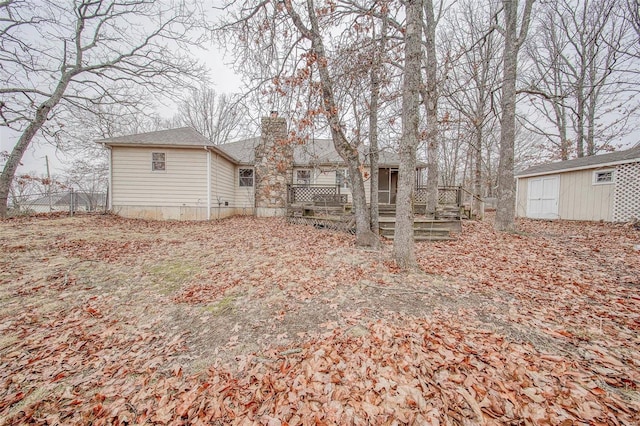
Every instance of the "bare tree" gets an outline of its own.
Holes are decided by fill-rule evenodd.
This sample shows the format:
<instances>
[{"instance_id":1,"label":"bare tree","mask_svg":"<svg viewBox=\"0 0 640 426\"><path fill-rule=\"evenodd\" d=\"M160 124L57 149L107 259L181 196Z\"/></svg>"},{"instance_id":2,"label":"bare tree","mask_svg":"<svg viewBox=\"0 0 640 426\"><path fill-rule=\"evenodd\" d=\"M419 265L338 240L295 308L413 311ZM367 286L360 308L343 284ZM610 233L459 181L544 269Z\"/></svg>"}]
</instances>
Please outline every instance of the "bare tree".
<instances>
[{"instance_id":1,"label":"bare tree","mask_svg":"<svg viewBox=\"0 0 640 426\"><path fill-rule=\"evenodd\" d=\"M108 175L109 167L106 161L83 159L76 159L70 166L66 168L63 174L67 186L75 189L78 193L83 194L89 211L94 211L101 207L100 204L106 202L106 194L108 186Z\"/></svg>"},{"instance_id":2,"label":"bare tree","mask_svg":"<svg viewBox=\"0 0 640 426\"><path fill-rule=\"evenodd\" d=\"M498 174L498 200L495 223L495 229L502 231L511 231L515 229L515 191L514 168L514 155L516 132L516 86L518 55L520 48L524 42L528 31L534 0L525 0L520 24L518 17L518 0L502 0L504 27L500 28L504 41L500 123L501 127L500 146L500 160Z\"/></svg>"},{"instance_id":3,"label":"bare tree","mask_svg":"<svg viewBox=\"0 0 640 426\"><path fill-rule=\"evenodd\" d=\"M402 135L399 152L400 163L399 168L395 231L393 251L393 257L399 267L405 270L414 268L416 263L415 257L413 221L414 217L413 206L415 185L416 153L419 142L419 128L420 120L419 107L421 82L422 34L423 4L422 0L408 0L405 4L406 12L405 49L402 112Z\"/></svg>"},{"instance_id":4,"label":"bare tree","mask_svg":"<svg viewBox=\"0 0 640 426\"><path fill-rule=\"evenodd\" d=\"M174 122L180 125L191 127L198 131L215 145L225 143L242 136L248 136L246 129L246 109L240 102L240 97L224 93L219 93L208 87L204 86L199 88L195 88L190 91L189 96L180 103L178 113L174 118Z\"/></svg>"},{"instance_id":5,"label":"bare tree","mask_svg":"<svg viewBox=\"0 0 640 426\"><path fill-rule=\"evenodd\" d=\"M194 78L205 78L203 67L182 52L202 41L194 38L194 31L199 28L199 11L185 1L162 1L135 0L124 2L109 0L78 0L72 3L59 3L52 0L25 0L4 3L0 9L0 79L6 84L0 90L0 124L16 130L19 136L0 175L0 216L6 216L8 192L23 154L37 135L55 135L62 125L56 118L64 110L82 109L92 111L97 104L128 103L135 87L143 87L147 91L160 93L189 82Z\"/></svg>"},{"instance_id":6,"label":"bare tree","mask_svg":"<svg viewBox=\"0 0 640 426\"><path fill-rule=\"evenodd\" d=\"M328 59L322 37L316 8L312 0L307 0L306 12L308 19L308 26L303 21L301 17L290 2L284 3L287 11L301 35L311 42L311 53L314 57L314 61L320 76L320 85L324 106L323 112L328 121L335 148L339 155L346 161L352 186L352 194L356 217L356 241L358 245L377 245L378 238L371 235L369 212L367 208L365 190L361 172L362 168L358 149L350 144L344 132L334 94L333 81L328 65Z\"/></svg>"},{"instance_id":7,"label":"bare tree","mask_svg":"<svg viewBox=\"0 0 640 426\"><path fill-rule=\"evenodd\" d=\"M446 62L450 67L446 86L446 100L459 114L464 123L459 124L461 131L468 134L460 139L469 144L468 155L473 193L472 209L476 215L481 213L480 199L489 192L489 183L492 179L487 175L490 168L491 157L485 155L496 119L497 107L493 101L499 88L499 58L501 46L496 33L492 28L491 17L497 13L491 7L471 1L457 3L460 7L450 18L447 40Z\"/></svg>"},{"instance_id":8,"label":"bare tree","mask_svg":"<svg viewBox=\"0 0 640 426\"><path fill-rule=\"evenodd\" d=\"M332 31L343 16L348 13L332 4L318 5L312 0L296 3L287 1L283 3L266 1L257 5L250 3L231 5L227 11L229 16L218 33L231 48L241 66L238 67L255 88L269 98L269 102L275 107L284 105L289 116L297 116L297 124L293 130L297 138L304 131L314 130L316 121L320 118L325 120L337 152L347 165L356 223L356 241L358 245L378 245L378 239L370 229L370 216L366 202L361 155L362 143L359 120L353 120L355 137L350 138L345 118L351 114L349 106L353 98L350 94L338 91L340 75L334 66L336 61L325 41L332 40Z\"/></svg>"},{"instance_id":9,"label":"bare tree","mask_svg":"<svg viewBox=\"0 0 640 426\"><path fill-rule=\"evenodd\" d=\"M637 42L635 45L637 51L640 44L640 0L627 0L626 5L625 15L627 19L630 23L635 32L637 38Z\"/></svg>"},{"instance_id":10,"label":"bare tree","mask_svg":"<svg viewBox=\"0 0 640 426\"><path fill-rule=\"evenodd\" d=\"M630 56L625 54L634 43L629 41L629 23L616 13L625 6L618 0L600 0L584 1L577 4L571 1L564 0L547 4L544 13L537 23L536 34L527 49L534 65L534 72L530 79L529 87L533 105L547 121L553 124L556 132L548 132L544 125L538 123L540 117L529 117L529 127L548 138L559 150L561 159L567 159L572 148L579 157L595 154L599 151L611 149L611 141L628 132L639 107L632 98L637 86L637 76L630 81L626 76L631 69L636 69ZM575 142L574 147L570 142L571 132Z\"/></svg>"},{"instance_id":11,"label":"bare tree","mask_svg":"<svg viewBox=\"0 0 640 426\"><path fill-rule=\"evenodd\" d=\"M533 106L548 120L554 124L554 131L544 128L538 122L537 117L530 121L530 127L545 138L551 144L552 150L558 153L561 160L567 160L573 147L568 136L569 120L567 102L569 91L566 73L563 71L564 55L563 51L566 49L567 41L559 32L559 27L555 25L556 17L554 11L546 10L543 14L536 32L526 46L526 51L531 60L533 67L534 81L529 84L530 92L539 102L532 102Z\"/></svg>"}]
</instances>

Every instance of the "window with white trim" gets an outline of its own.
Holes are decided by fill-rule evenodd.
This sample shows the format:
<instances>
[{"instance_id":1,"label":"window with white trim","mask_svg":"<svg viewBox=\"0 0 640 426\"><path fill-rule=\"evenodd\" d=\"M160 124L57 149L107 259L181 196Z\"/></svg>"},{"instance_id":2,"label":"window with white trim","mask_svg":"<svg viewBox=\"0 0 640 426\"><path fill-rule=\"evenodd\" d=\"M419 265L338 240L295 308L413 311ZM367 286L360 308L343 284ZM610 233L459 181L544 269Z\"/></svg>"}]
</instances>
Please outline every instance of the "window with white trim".
<instances>
[{"instance_id":1,"label":"window with white trim","mask_svg":"<svg viewBox=\"0 0 640 426\"><path fill-rule=\"evenodd\" d=\"M609 169L607 170L598 170L593 173L593 184L595 185L608 184L612 184L614 181L614 169Z\"/></svg>"},{"instance_id":2,"label":"window with white trim","mask_svg":"<svg viewBox=\"0 0 640 426\"><path fill-rule=\"evenodd\" d=\"M254 170L252 169L239 169L239 186L242 187L253 187L254 185Z\"/></svg>"},{"instance_id":3,"label":"window with white trim","mask_svg":"<svg viewBox=\"0 0 640 426\"><path fill-rule=\"evenodd\" d=\"M349 184L348 171L347 169L339 169L341 170L336 170L336 185L341 188L345 189L349 188Z\"/></svg>"},{"instance_id":4,"label":"window with white trim","mask_svg":"<svg viewBox=\"0 0 640 426\"><path fill-rule=\"evenodd\" d=\"M166 156L164 152L152 152L152 171L166 171Z\"/></svg>"},{"instance_id":5,"label":"window with white trim","mask_svg":"<svg viewBox=\"0 0 640 426\"><path fill-rule=\"evenodd\" d=\"M307 185L307 186L311 184L311 170L297 170L296 173L296 183L300 185Z\"/></svg>"}]
</instances>

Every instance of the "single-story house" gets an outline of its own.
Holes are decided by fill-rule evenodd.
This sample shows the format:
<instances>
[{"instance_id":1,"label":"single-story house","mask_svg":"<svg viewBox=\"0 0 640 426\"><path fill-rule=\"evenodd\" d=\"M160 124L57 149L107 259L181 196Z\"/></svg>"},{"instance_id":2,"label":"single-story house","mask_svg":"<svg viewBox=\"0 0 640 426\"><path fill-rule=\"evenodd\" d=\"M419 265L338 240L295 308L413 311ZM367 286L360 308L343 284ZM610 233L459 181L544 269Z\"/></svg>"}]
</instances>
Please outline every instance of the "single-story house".
<instances>
[{"instance_id":1,"label":"single-story house","mask_svg":"<svg viewBox=\"0 0 640 426\"><path fill-rule=\"evenodd\" d=\"M152 219L205 220L244 214L248 215L269 216L284 214L292 189L314 186L331 188L351 201L345 162L338 156L331 139L314 139L302 144L289 141L286 120L278 116L263 117L260 137L215 146L195 130L187 127L112 138L95 141L109 149L109 209L122 216ZM395 153L382 152L379 163L379 197L381 203L395 203L399 160ZM369 193L368 169L364 169L365 189ZM416 176L422 175L418 169Z\"/></svg>"},{"instance_id":2,"label":"single-story house","mask_svg":"<svg viewBox=\"0 0 640 426\"><path fill-rule=\"evenodd\" d=\"M640 219L640 143L627 150L534 166L516 174L517 183L516 212L518 217L546 219L560 219L617 222L625 222L635 219Z\"/></svg>"}]
</instances>

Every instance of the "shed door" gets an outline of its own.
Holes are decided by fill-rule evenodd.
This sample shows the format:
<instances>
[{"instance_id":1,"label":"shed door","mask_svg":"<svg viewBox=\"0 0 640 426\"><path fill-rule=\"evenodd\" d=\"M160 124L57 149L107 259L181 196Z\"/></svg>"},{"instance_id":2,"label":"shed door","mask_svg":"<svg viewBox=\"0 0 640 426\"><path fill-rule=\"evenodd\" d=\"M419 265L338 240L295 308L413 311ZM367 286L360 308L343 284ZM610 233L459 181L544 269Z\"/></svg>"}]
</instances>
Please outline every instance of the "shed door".
<instances>
[{"instance_id":1,"label":"shed door","mask_svg":"<svg viewBox=\"0 0 640 426\"><path fill-rule=\"evenodd\" d=\"M527 213L527 217L531 218L550 219L558 219L559 181L559 176L545 176L547 177L533 178L529 179L528 188Z\"/></svg>"}]
</instances>

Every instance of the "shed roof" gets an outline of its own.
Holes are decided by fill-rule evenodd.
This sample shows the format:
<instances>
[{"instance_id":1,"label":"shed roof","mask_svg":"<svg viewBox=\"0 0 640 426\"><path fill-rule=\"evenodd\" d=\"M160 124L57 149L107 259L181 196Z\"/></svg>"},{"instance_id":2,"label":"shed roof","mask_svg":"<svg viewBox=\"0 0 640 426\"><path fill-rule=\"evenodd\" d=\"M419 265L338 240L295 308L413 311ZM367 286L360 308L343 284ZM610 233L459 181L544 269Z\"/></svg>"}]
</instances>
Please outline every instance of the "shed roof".
<instances>
[{"instance_id":1,"label":"shed roof","mask_svg":"<svg viewBox=\"0 0 640 426\"><path fill-rule=\"evenodd\" d=\"M518 173L516 173L516 177L527 177L539 175L544 175L553 173L587 169L593 169L620 164L635 162L640 162L640 143L630 149L592 156L583 157L574 159L533 166Z\"/></svg>"}]
</instances>

